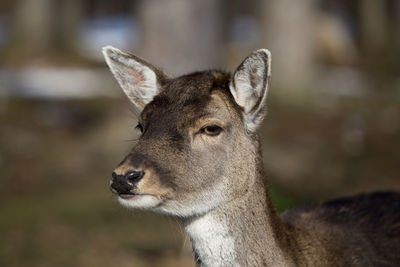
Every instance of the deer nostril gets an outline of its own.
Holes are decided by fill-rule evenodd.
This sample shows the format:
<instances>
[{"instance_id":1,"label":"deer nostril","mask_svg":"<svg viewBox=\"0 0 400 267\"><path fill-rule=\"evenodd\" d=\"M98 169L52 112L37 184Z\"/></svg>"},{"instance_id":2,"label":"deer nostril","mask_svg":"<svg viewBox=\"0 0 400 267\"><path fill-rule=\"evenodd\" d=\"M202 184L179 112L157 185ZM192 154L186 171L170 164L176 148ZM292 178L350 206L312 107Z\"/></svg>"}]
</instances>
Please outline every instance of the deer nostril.
<instances>
[{"instance_id":1,"label":"deer nostril","mask_svg":"<svg viewBox=\"0 0 400 267\"><path fill-rule=\"evenodd\" d=\"M114 170L112 173L112 178L115 179L119 176L118 175Z\"/></svg>"},{"instance_id":2,"label":"deer nostril","mask_svg":"<svg viewBox=\"0 0 400 267\"><path fill-rule=\"evenodd\" d=\"M125 174L125 178L130 182L136 182L140 180L144 175L145 174L144 171L131 171Z\"/></svg>"}]
</instances>

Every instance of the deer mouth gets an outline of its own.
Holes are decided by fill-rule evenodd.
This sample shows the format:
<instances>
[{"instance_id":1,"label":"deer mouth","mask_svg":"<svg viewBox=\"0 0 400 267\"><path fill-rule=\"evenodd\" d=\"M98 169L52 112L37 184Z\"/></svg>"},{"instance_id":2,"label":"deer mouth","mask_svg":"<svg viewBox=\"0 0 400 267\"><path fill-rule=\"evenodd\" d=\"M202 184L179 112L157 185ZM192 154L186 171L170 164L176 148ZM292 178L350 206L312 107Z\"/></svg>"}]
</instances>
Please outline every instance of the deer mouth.
<instances>
[{"instance_id":1,"label":"deer mouth","mask_svg":"<svg viewBox=\"0 0 400 267\"><path fill-rule=\"evenodd\" d=\"M118 197L123 200L136 200L140 199L144 197L148 197L153 195L149 194L143 194L128 192L130 193L122 193L118 194Z\"/></svg>"},{"instance_id":2,"label":"deer mouth","mask_svg":"<svg viewBox=\"0 0 400 267\"><path fill-rule=\"evenodd\" d=\"M144 196L149 194L141 194L129 191L118 192L118 191L111 187L111 191L120 198L124 200L131 200L138 199Z\"/></svg>"},{"instance_id":3,"label":"deer mouth","mask_svg":"<svg viewBox=\"0 0 400 267\"><path fill-rule=\"evenodd\" d=\"M122 193L117 195L119 196L119 197L126 200L132 199L136 199L141 197L142 195L143 197L143 194L127 193Z\"/></svg>"},{"instance_id":4,"label":"deer mouth","mask_svg":"<svg viewBox=\"0 0 400 267\"><path fill-rule=\"evenodd\" d=\"M130 199L136 197L134 196L138 196L136 194L132 193L121 193L123 194L118 194L118 196L124 199Z\"/></svg>"}]
</instances>

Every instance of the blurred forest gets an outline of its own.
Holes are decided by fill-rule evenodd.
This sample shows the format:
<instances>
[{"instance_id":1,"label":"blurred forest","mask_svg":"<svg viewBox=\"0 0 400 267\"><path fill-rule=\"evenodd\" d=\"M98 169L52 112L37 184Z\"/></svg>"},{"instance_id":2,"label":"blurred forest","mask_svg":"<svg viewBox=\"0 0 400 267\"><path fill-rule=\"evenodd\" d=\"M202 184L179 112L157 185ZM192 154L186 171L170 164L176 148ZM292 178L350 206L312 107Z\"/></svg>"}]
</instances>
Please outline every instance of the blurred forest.
<instances>
[{"instance_id":1,"label":"blurred forest","mask_svg":"<svg viewBox=\"0 0 400 267\"><path fill-rule=\"evenodd\" d=\"M194 266L190 245L176 219L145 212L128 211L118 205L108 188L111 172L133 145L138 133L134 130L137 115L107 69L101 54L101 46L112 45L136 54L174 76L202 69L215 68L233 71L251 51L264 47L272 51L272 80L268 100L269 113L260 134L263 144L264 161L273 200L280 211L298 203L314 203L335 197L379 190L400 190L400 1L392 0L246 0L168 0L129 1L125 0L1 0L0 5L0 236L0 266L98 266Z\"/></svg>"}]
</instances>

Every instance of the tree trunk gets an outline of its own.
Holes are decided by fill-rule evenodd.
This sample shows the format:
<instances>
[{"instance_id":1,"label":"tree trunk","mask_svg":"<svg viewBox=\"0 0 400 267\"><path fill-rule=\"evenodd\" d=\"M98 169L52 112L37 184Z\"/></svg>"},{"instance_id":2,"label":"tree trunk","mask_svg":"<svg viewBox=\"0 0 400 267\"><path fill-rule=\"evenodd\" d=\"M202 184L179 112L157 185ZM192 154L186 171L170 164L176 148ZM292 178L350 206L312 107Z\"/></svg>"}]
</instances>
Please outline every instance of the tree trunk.
<instances>
[{"instance_id":1,"label":"tree trunk","mask_svg":"<svg viewBox=\"0 0 400 267\"><path fill-rule=\"evenodd\" d=\"M315 0L294 1L290 0L271 0L262 2L261 12L262 28L265 29L263 39L263 45L271 50L272 56L272 80L273 88L280 88L276 92L283 95L287 100L298 100L303 98L309 91L312 87L314 68L314 44L315 40L314 19L315 18L313 9L315 5Z\"/></svg>"},{"instance_id":2,"label":"tree trunk","mask_svg":"<svg viewBox=\"0 0 400 267\"><path fill-rule=\"evenodd\" d=\"M156 0L152 1L141 1L138 12L139 17L141 38L140 55L161 68L167 69L174 75L221 66L223 41L222 30L223 32L223 13L221 7L221 1L211 0L194 1L176 0Z\"/></svg>"},{"instance_id":3,"label":"tree trunk","mask_svg":"<svg viewBox=\"0 0 400 267\"><path fill-rule=\"evenodd\" d=\"M53 15L52 10L52 0L20 0L15 4L12 33L13 43L17 45L19 49L28 53L29 54L44 52L51 48L52 18Z\"/></svg>"}]
</instances>

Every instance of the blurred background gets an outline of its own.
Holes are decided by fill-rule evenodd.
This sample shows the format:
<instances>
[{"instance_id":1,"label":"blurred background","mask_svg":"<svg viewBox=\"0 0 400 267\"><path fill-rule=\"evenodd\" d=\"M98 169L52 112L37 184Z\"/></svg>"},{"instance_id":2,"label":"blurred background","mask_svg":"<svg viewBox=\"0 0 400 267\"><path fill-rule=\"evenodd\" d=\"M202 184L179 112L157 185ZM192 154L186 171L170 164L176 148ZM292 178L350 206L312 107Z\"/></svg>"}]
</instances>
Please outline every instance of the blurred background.
<instances>
[{"instance_id":1,"label":"blurred background","mask_svg":"<svg viewBox=\"0 0 400 267\"><path fill-rule=\"evenodd\" d=\"M163 69L172 76L203 69L214 68L233 71L250 52L261 47L269 48L273 54L272 81L268 99L269 113L260 132L271 194L279 211L299 203L316 203L330 198L378 190L400 190L399 164L400 152L400 0L305 0L301 1L279 0L201 0L138 1L118 0L0 0L0 237L0 266L194 266L189 243L176 219L145 212L131 212L119 206L108 188L111 171L133 146L138 134L135 130L136 114L106 67L101 54L101 46L112 45L130 51Z\"/></svg>"}]
</instances>

